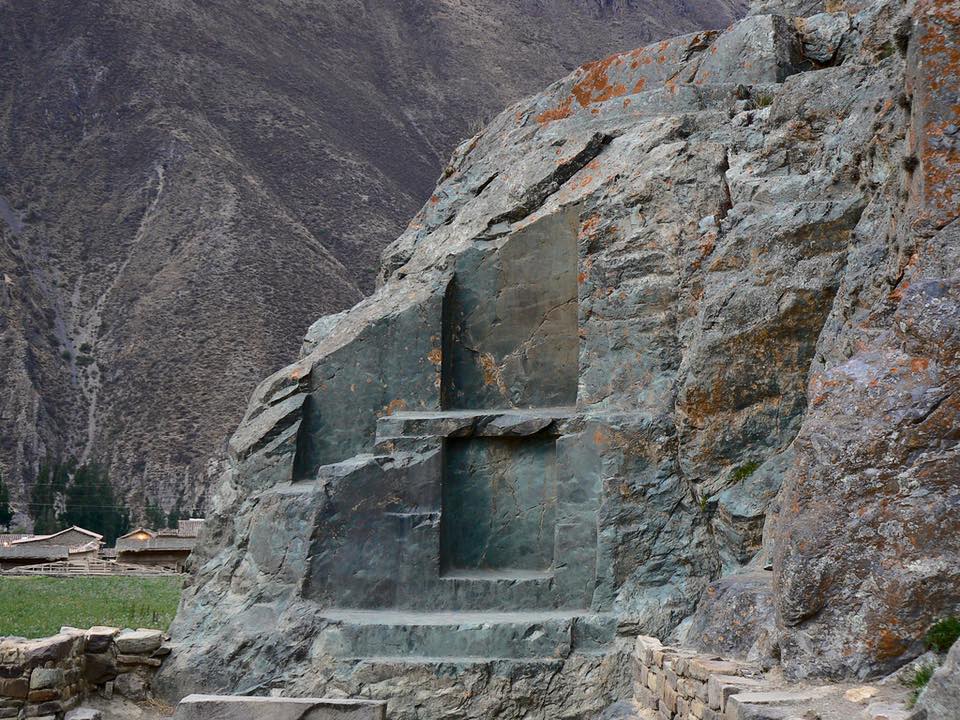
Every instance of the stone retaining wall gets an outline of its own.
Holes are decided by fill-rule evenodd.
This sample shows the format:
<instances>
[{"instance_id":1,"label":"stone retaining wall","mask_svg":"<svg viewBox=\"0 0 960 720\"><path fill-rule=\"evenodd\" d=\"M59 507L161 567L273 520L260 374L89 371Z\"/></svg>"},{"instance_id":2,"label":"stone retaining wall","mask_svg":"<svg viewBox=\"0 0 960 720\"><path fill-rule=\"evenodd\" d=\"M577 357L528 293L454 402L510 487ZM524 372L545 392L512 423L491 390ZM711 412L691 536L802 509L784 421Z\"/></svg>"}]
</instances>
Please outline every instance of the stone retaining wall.
<instances>
[{"instance_id":1,"label":"stone retaining wall","mask_svg":"<svg viewBox=\"0 0 960 720\"><path fill-rule=\"evenodd\" d=\"M759 667L745 662L702 653L689 649L664 646L654 637L638 637L633 658L634 694L627 717L646 720L772 720L811 718L822 720L919 720L909 709L909 687L905 683L912 675L910 668L869 685L836 682L815 684L788 681L777 668L764 674ZM609 719L624 717L613 712Z\"/></svg>"},{"instance_id":2,"label":"stone retaining wall","mask_svg":"<svg viewBox=\"0 0 960 720\"><path fill-rule=\"evenodd\" d=\"M57 635L40 639L0 638L0 718L29 718L39 720L59 720L65 712L78 705L88 692L99 689L110 696L114 692L134 700L146 699L153 674L169 651L161 632L156 630L122 630L108 627L94 627L88 630L63 627Z\"/></svg>"},{"instance_id":3,"label":"stone retaining wall","mask_svg":"<svg viewBox=\"0 0 960 720\"><path fill-rule=\"evenodd\" d=\"M634 655L634 697L637 702L658 714L663 720L724 720L729 698L740 692L760 689L765 686L760 669L748 664L697 653L691 650L664 646L655 638L642 636L637 639L636 651Z\"/></svg>"}]
</instances>

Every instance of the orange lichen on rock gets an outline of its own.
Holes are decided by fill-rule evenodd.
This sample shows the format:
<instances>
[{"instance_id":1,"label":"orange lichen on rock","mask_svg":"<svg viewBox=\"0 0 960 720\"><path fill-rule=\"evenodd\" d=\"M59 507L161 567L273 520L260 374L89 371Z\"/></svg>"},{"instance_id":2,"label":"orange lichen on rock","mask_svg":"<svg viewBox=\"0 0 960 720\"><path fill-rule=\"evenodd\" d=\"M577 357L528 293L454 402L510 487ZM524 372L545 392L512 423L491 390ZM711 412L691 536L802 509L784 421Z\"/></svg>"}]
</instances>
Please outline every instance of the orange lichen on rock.
<instances>
[{"instance_id":1,"label":"orange lichen on rock","mask_svg":"<svg viewBox=\"0 0 960 720\"><path fill-rule=\"evenodd\" d=\"M610 66L621 59L619 55L614 55L605 59L587 64L582 67L583 77L572 87L572 94L583 108L590 104L601 102L627 94L626 86L622 83L611 84L608 74Z\"/></svg>"},{"instance_id":2,"label":"orange lichen on rock","mask_svg":"<svg viewBox=\"0 0 960 720\"><path fill-rule=\"evenodd\" d=\"M599 215L592 215L581 224L579 232L579 239L584 239L593 236L599 224L601 219Z\"/></svg>"},{"instance_id":3,"label":"orange lichen on rock","mask_svg":"<svg viewBox=\"0 0 960 720\"><path fill-rule=\"evenodd\" d=\"M391 415L397 412L403 411L407 407L407 403L402 399L394 399L385 407L384 412L387 415Z\"/></svg>"},{"instance_id":4,"label":"orange lichen on rock","mask_svg":"<svg viewBox=\"0 0 960 720\"><path fill-rule=\"evenodd\" d=\"M547 110L535 116L536 122L541 125L545 125L551 122L567 118L574 114L571 107L573 98L569 97L555 108Z\"/></svg>"}]
</instances>

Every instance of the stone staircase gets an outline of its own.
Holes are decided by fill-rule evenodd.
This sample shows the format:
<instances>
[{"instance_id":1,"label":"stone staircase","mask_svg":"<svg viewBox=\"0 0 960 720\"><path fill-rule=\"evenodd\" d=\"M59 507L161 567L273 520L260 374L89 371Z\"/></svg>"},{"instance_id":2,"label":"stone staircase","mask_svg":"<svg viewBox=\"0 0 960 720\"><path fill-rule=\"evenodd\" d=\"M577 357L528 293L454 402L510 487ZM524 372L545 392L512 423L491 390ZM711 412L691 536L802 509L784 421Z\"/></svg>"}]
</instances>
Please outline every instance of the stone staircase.
<instances>
[{"instance_id":1,"label":"stone staircase","mask_svg":"<svg viewBox=\"0 0 960 720\"><path fill-rule=\"evenodd\" d=\"M329 623L317 636L313 649L331 657L349 659L457 660L478 659L562 659L574 653L601 653L608 649L615 635L616 621L612 614L579 614L565 611L471 612L416 612L385 610L348 610L324 610L324 617Z\"/></svg>"}]
</instances>

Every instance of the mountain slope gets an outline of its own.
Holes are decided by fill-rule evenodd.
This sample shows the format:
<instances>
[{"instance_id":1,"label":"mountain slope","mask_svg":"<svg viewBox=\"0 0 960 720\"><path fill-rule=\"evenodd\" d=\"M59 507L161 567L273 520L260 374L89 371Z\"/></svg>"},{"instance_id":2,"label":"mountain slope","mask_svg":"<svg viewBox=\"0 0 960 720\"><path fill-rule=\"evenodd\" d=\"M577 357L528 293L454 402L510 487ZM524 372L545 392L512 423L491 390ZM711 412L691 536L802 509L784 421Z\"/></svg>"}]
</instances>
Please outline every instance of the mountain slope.
<instances>
[{"instance_id":1,"label":"mountain slope","mask_svg":"<svg viewBox=\"0 0 960 720\"><path fill-rule=\"evenodd\" d=\"M421 0L348 2L145 2L63 3L17 1L0 4L0 80L3 90L0 110L0 274L0 467L20 508L26 486L44 457L99 459L133 506L153 496L168 510L178 501L193 507L256 379L282 364L297 347L307 319L350 306L372 289L377 255L426 197L451 149L489 113L585 60L675 32L725 25L743 11L741 0L637 3L632 0L566 0L555 2Z\"/></svg>"}]
</instances>

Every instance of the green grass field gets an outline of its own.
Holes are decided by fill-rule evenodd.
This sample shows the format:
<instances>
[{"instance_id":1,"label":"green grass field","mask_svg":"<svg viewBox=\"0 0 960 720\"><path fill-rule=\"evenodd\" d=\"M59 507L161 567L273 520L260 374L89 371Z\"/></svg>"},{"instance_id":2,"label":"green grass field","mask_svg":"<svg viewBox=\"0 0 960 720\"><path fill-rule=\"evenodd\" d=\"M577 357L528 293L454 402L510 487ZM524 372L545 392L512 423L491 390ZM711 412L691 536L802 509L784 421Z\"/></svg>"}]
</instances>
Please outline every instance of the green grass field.
<instances>
[{"instance_id":1,"label":"green grass field","mask_svg":"<svg viewBox=\"0 0 960 720\"><path fill-rule=\"evenodd\" d=\"M178 577L148 578L122 577L88 577L66 578L31 577L0 577L0 636L13 635L33 638L55 634L64 625L82 628L98 625L135 628L146 627L166 630L174 617L181 592L182 580Z\"/></svg>"}]
</instances>

